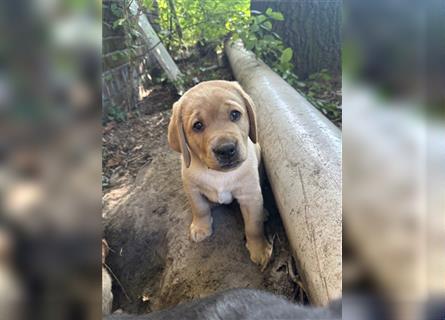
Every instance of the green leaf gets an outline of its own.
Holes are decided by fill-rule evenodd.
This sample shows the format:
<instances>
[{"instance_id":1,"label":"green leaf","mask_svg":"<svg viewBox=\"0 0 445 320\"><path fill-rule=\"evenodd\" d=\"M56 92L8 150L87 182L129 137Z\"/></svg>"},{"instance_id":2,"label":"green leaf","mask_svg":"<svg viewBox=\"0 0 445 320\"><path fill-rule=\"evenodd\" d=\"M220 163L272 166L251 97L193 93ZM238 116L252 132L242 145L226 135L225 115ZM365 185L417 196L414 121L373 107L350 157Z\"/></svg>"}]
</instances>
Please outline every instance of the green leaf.
<instances>
[{"instance_id":1,"label":"green leaf","mask_svg":"<svg viewBox=\"0 0 445 320\"><path fill-rule=\"evenodd\" d=\"M264 25L267 30L271 30L272 28L272 23L269 21L267 21L263 23L263 27Z\"/></svg>"},{"instance_id":2,"label":"green leaf","mask_svg":"<svg viewBox=\"0 0 445 320\"><path fill-rule=\"evenodd\" d=\"M259 30L259 26L257 24L253 24L251 27L251 31L254 32L258 32Z\"/></svg>"},{"instance_id":3,"label":"green leaf","mask_svg":"<svg viewBox=\"0 0 445 320\"><path fill-rule=\"evenodd\" d=\"M271 15L273 11L272 8L268 8L265 13L268 15Z\"/></svg>"},{"instance_id":4,"label":"green leaf","mask_svg":"<svg viewBox=\"0 0 445 320\"><path fill-rule=\"evenodd\" d=\"M280 58L281 65L282 64L289 62L292 59L293 51L291 48L286 48L285 51L284 49Z\"/></svg>"},{"instance_id":5,"label":"green leaf","mask_svg":"<svg viewBox=\"0 0 445 320\"><path fill-rule=\"evenodd\" d=\"M254 40L248 39L247 39L245 43L245 46L247 50L252 50L254 48L255 42Z\"/></svg>"},{"instance_id":6,"label":"green leaf","mask_svg":"<svg viewBox=\"0 0 445 320\"><path fill-rule=\"evenodd\" d=\"M282 13L280 12L273 12L269 14L270 17L275 20L279 21L283 21L284 19L284 17Z\"/></svg>"},{"instance_id":7,"label":"green leaf","mask_svg":"<svg viewBox=\"0 0 445 320\"><path fill-rule=\"evenodd\" d=\"M273 36L269 35L265 35L263 40L267 42L272 43L276 40L275 39Z\"/></svg>"},{"instance_id":8,"label":"green leaf","mask_svg":"<svg viewBox=\"0 0 445 320\"><path fill-rule=\"evenodd\" d=\"M116 16L119 16L121 13L121 11L117 5L118 4L112 3L111 5L111 9L112 13Z\"/></svg>"},{"instance_id":9,"label":"green leaf","mask_svg":"<svg viewBox=\"0 0 445 320\"><path fill-rule=\"evenodd\" d=\"M122 26L122 25L125 21L127 19L123 18L121 18L119 19L115 21L114 20L113 27L114 29L118 27L118 26Z\"/></svg>"},{"instance_id":10,"label":"green leaf","mask_svg":"<svg viewBox=\"0 0 445 320\"><path fill-rule=\"evenodd\" d=\"M267 20L267 17L263 15L261 15L257 17L256 16L255 21L259 24L260 24Z\"/></svg>"},{"instance_id":11,"label":"green leaf","mask_svg":"<svg viewBox=\"0 0 445 320\"><path fill-rule=\"evenodd\" d=\"M331 80L331 76L330 75L326 73L322 73L321 76L321 78L325 81L329 81Z\"/></svg>"}]
</instances>

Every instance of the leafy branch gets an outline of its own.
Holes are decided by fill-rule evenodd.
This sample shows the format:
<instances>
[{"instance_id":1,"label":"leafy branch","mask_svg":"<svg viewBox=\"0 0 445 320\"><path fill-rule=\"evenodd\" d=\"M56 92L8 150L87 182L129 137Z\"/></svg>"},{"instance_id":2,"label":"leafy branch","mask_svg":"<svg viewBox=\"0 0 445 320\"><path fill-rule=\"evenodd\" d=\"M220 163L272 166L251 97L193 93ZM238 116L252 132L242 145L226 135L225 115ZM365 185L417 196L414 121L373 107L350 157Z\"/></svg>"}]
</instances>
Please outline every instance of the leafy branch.
<instances>
[{"instance_id":1,"label":"leafy branch","mask_svg":"<svg viewBox=\"0 0 445 320\"><path fill-rule=\"evenodd\" d=\"M247 25L240 25L237 31L235 38L240 38L244 42L246 49L254 52L256 56L260 58L289 83L294 86L297 84L298 79L297 75L293 72L294 66L291 62L293 55L293 50L285 46L280 36L276 33L272 31L274 21L283 21L284 17L281 12L273 11L270 7L263 13L256 11L252 11L252 15Z\"/></svg>"}]
</instances>

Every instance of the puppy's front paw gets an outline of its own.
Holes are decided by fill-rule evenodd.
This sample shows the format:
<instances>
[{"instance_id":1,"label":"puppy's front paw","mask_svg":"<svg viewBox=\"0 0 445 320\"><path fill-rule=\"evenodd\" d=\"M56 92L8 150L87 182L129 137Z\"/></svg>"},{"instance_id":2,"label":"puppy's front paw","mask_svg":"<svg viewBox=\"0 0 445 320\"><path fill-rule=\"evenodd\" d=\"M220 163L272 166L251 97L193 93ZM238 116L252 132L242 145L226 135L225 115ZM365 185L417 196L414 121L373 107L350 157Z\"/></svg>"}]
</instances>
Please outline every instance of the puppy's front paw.
<instances>
[{"instance_id":1,"label":"puppy's front paw","mask_svg":"<svg viewBox=\"0 0 445 320\"><path fill-rule=\"evenodd\" d=\"M261 241L247 241L246 246L249 251L250 255L250 259L261 267L261 271L264 271L272 255L272 252L273 248L271 244L270 245L264 237Z\"/></svg>"},{"instance_id":2,"label":"puppy's front paw","mask_svg":"<svg viewBox=\"0 0 445 320\"><path fill-rule=\"evenodd\" d=\"M202 241L212 235L212 218L210 217L207 219L202 219L196 220L195 218L190 226L190 232L191 238L194 242L198 242Z\"/></svg>"}]
</instances>

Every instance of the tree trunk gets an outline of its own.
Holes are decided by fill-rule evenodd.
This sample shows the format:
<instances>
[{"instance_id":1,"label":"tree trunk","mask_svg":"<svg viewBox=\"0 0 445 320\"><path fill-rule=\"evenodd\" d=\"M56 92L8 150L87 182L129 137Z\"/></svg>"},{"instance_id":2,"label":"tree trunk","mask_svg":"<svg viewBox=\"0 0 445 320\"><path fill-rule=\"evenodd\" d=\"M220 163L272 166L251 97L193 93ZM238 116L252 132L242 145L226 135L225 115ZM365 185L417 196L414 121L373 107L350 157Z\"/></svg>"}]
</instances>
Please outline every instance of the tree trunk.
<instances>
[{"instance_id":1,"label":"tree trunk","mask_svg":"<svg viewBox=\"0 0 445 320\"><path fill-rule=\"evenodd\" d=\"M293 61L296 72L300 78L304 79L309 75L324 69L328 69L333 76L341 75L341 0L325 1L294 1L252 0L250 9L265 12L267 8L271 8L275 11L280 11L285 17L285 21L274 21L273 26L273 30L281 36L285 44L294 50Z\"/></svg>"}]
</instances>

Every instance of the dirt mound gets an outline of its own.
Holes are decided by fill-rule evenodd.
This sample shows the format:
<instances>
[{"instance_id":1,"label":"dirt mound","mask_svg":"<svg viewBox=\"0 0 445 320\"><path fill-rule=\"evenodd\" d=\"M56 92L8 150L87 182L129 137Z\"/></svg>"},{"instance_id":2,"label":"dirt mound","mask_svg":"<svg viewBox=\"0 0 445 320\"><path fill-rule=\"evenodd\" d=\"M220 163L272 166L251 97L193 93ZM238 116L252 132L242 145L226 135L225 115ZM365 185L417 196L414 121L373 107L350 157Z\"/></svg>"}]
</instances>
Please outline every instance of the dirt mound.
<instances>
[{"instance_id":1,"label":"dirt mound","mask_svg":"<svg viewBox=\"0 0 445 320\"><path fill-rule=\"evenodd\" d=\"M274 238L274 257L266 271L261 273L258 267L251 262L245 244L242 218L237 204L218 207L213 211L214 223L214 234L202 243L192 243L189 238L189 225L191 221L191 212L181 185L179 155L169 149L167 142L167 128L169 111L164 111L160 113L165 121L159 121L160 114L156 113L150 116L158 121L148 121L142 130L147 132L140 135L141 139L145 139L144 146L150 154L150 162L141 168L133 180L129 178L117 186L108 190L104 196L104 210L105 236L112 250L108 256L107 263L120 282L114 281L114 307L132 313L144 313L170 306L189 299L206 296L211 293L230 288L252 288L265 289L285 296L294 301L300 293L298 286L292 281L293 269L290 273L288 268L293 268L286 238L269 190L265 186L265 199L270 215L266 228L269 238ZM158 132L151 140L149 133L154 129ZM120 130L118 126L112 130Z\"/></svg>"}]
</instances>

